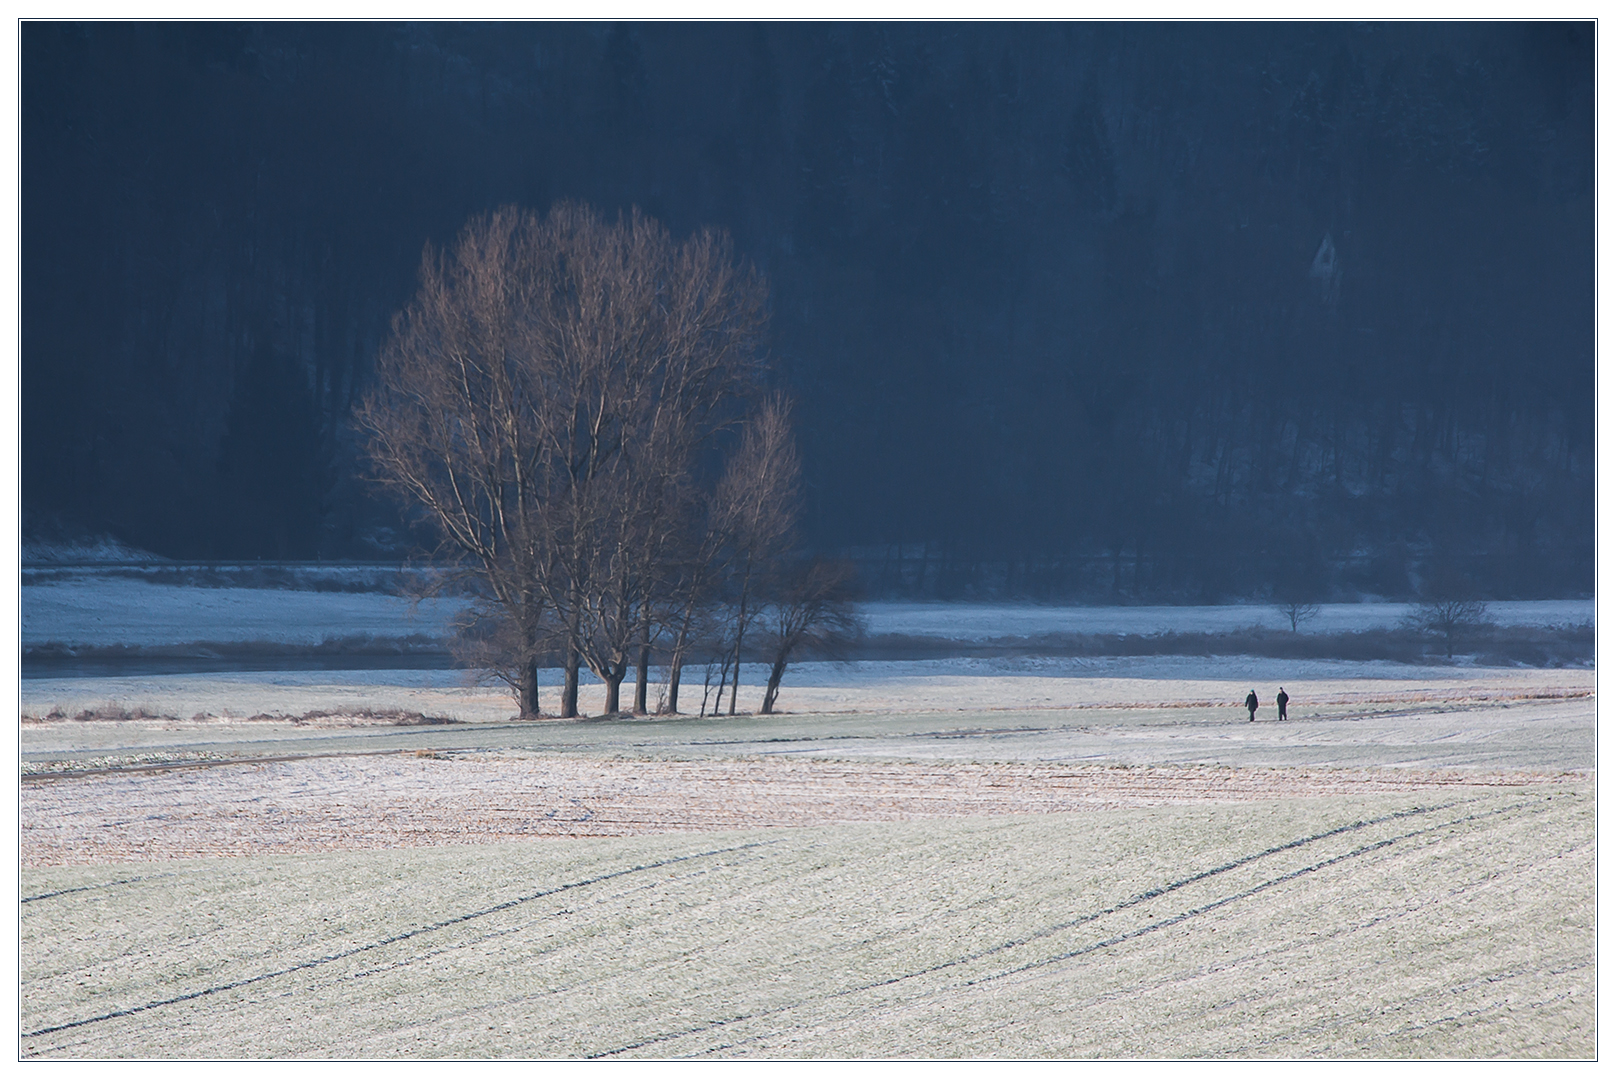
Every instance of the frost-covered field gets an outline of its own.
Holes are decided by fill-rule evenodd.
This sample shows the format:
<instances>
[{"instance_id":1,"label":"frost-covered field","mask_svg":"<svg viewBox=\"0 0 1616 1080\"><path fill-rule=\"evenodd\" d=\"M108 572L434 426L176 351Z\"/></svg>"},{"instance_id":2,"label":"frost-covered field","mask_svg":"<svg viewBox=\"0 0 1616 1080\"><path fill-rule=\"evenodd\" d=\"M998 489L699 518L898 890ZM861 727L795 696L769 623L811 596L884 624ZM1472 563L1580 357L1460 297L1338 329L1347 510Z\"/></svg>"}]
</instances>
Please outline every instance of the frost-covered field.
<instances>
[{"instance_id":1,"label":"frost-covered field","mask_svg":"<svg viewBox=\"0 0 1616 1080\"><path fill-rule=\"evenodd\" d=\"M1516 787L818 827L24 870L20 922L20 1053L27 1057L749 1056L998 1057L1592 1057L1595 1047L1594 855L1591 784L1570 782Z\"/></svg>"},{"instance_id":2,"label":"frost-covered field","mask_svg":"<svg viewBox=\"0 0 1616 1080\"><path fill-rule=\"evenodd\" d=\"M1236 707L1250 687L1258 690L1269 714L1279 685L1293 697L1292 714L1318 702L1366 702L1388 697L1398 700L1592 694L1596 679L1593 670L1410 665L1391 662L1292 660L1250 657L1126 657L1118 658L961 658L920 661L811 662L791 665L783 685L780 709L795 713L1025 710L1123 705L1199 704ZM200 713L244 717L267 712L294 713L340 707L404 708L471 722L505 719L513 712L510 694L500 686L476 686L463 672L442 670L343 670L339 671L235 672L115 677L41 677L22 680L20 702L23 714L43 715L54 708L73 714L108 703L186 718ZM759 665L743 665L740 704L742 712L760 703L766 671ZM700 668L687 668L680 701L685 711L698 712L703 692ZM559 670L540 670L541 707L558 708L561 680ZM585 673L580 702L584 712L600 710L604 688Z\"/></svg>"},{"instance_id":3,"label":"frost-covered field","mask_svg":"<svg viewBox=\"0 0 1616 1080\"><path fill-rule=\"evenodd\" d=\"M607 722L459 723L426 727L236 719L41 722L22 725L21 1053L28 1056L748 1055L779 1056L1589 1056L1594 1052L1594 716L1591 672L1514 670L1312 668L1289 722L1246 723L1240 710L1190 699L1222 684L1188 661L1083 683L1086 707L986 712L953 710ZM401 684L427 674L375 673L336 689L307 674L235 686L251 703L293 711L321 692L369 703L389 693L449 693ZM138 697L215 693L222 675L128 681ZM1024 690L1004 672L985 675L1009 702Z\"/></svg>"},{"instance_id":4,"label":"frost-covered field","mask_svg":"<svg viewBox=\"0 0 1616 1080\"><path fill-rule=\"evenodd\" d=\"M895 689L867 670L865 685L823 686L846 711L729 718L510 723L510 698L496 691L422 686L432 673L356 673L354 682L328 682L332 673L180 676L114 680L24 681L24 712L43 717L53 706L70 715L108 703L174 720L25 723L20 736L24 762L186 751L231 756L339 751L515 749L544 752L682 756L786 754L889 759L1211 764L1227 766L1427 766L1593 769L1596 707L1592 672L1518 669L1406 669L1381 679L1347 677L1346 671L1316 671L1334 678L1288 680L1291 720L1279 724L1270 703L1254 725L1238 705L1247 683L1210 680L1190 664L1166 666L1187 678L1150 682L1136 668L1128 679L1020 679L1009 675L937 676L932 686L910 671ZM219 714L300 716L309 711L367 707L403 709L470 722L426 728L322 727L268 721L228 722ZM1027 708L1040 689L1063 702ZM804 710L805 689L785 698L788 709ZM981 697L999 705L990 711L967 704ZM905 699L919 707L895 709Z\"/></svg>"},{"instance_id":5,"label":"frost-covered field","mask_svg":"<svg viewBox=\"0 0 1616 1080\"><path fill-rule=\"evenodd\" d=\"M21 587L22 644L26 650L50 643L86 647L148 647L205 642L232 643L259 642L308 646L353 637L399 638L414 634L441 638L463 603L452 598L416 603L386 594L235 588L206 588L152 583L128 577L87 574ZM1064 634L1218 633L1259 627L1276 630L1289 626L1273 608L1262 605L1159 607L1104 607L886 602L864 605L870 634L968 641ZM1502 602L1489 605L1489 617L1500 625L1550 627L1591 623L1595 617L1592 600ZM1327 604L1305 628L1312 633L1331 633L1391 628L1409 613L1408 604Z\"/></svg>"},{"instance_id":6,"label":"frost-covered field","mask_svg":"<svg viewBox=\"0 0 1616 1080\"><path fill-rule=\"evenodd\" d=\"M1166 655L794 664L776 716L512 722L509 694L448 671L311 671L27 678L20 685L20 1053L30 1057L702 1056L1587 1057L1594 1053L1594 670ZM382 594L187 588L106 577L23 588L24 641L136 646L222 641L291 643L440 634L453 605L418 610ZM1066 633L1218 632L1277 623L1267 608L1098 609L883 604L868 608L872 633L968 642ZM1494 619L1539 627L1592 621L1592 604L1496 605ZM1396 625L1402 605L1353 605L1318 617L1323 632ZM742 711L761 699L762 669L743 668ZM702 671L687 669L682 705L700 704ZM390 726L385 710L423 714L441 723ZM1265 703L1254 725L1238 703L1253 687ZM541 705L555 707L560 675L546 671ZM1282 724L1271 701L1282 684L1292 697ZM600 686L586 682L583 708L600 709Z\"/></svg>"},{"instance_id":7,"label":"frost-covered field","mask_svg":"<svg viewBox=\"0 0 1616 1080\"><path fill-rule=\"evenodd\" d=\"M830 760L792 755L682 759L500 751L334 753L231 758L199 751L157 762L152 755L74 775L53 768L28 774L21 795L21 860L29 867L234 855L475 844L523 838L570 838L1090 810L1189 803L1234 803L1479 786L1502 788L1562 779L1575 773L1492 769L1238 768L1198 766L1120 767L1082 764Z\"/></svg>"}]
</instances>

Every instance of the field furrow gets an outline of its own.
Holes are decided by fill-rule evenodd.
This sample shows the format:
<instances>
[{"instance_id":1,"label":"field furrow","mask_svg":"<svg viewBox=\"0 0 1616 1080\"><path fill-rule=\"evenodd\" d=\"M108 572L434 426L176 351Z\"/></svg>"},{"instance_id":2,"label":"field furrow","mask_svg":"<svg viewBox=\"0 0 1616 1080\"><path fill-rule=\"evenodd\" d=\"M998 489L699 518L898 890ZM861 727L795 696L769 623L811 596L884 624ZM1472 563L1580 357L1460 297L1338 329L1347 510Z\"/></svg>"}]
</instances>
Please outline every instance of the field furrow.
<instances>
[{"instance_id":1,"label":"field furrow","mask_svg":"<svg viewBox=\"0 0 1616 1080\"><path fill-rule=\"evenodd\" d=\"M969 816L712 834L659 835L166 862L159 874L131 875L125 866L27 868L22 909L22 1053L26 1056L1049 1056L1577 1056L1593 1052L1592 783L1575 778L1507 787L1460 786L1243 802L1210 801L1026 816Z\"/></svg>"}]
</instances>

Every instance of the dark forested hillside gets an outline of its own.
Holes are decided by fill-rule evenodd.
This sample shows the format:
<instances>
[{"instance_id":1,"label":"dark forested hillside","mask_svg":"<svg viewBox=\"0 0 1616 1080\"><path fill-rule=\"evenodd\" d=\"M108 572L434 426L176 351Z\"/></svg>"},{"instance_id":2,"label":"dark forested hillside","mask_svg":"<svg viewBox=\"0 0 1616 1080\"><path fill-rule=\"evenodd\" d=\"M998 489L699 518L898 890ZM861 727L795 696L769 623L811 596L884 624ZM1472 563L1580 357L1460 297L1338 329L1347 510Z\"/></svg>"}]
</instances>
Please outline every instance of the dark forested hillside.
<instances>
[{"instance_id":1,"label":"dark forested hillside","mask_svg":"<svg viewBox=\"0 0 1616 1080\"><path fill-rule=\"evenodd\" d=\"M379 529L398 519L362 482L347 418L393 315L411 296L424 244L447 245L469 217L510 202L540 210L566 197L615 211L637 205L681 235L708 223L726 228L772 286L772 349L797 400L813 546L859 557L872 587L925 593L1204 599L1282 592L1406 594L1442 578L1496 597L1591 592L1594 560L1594 37L1592 23L1324 24L666 24L26 23L21 26L21 484L25 509L177 557L294 558L373 556Z\"/></svg>"}]
</instances>

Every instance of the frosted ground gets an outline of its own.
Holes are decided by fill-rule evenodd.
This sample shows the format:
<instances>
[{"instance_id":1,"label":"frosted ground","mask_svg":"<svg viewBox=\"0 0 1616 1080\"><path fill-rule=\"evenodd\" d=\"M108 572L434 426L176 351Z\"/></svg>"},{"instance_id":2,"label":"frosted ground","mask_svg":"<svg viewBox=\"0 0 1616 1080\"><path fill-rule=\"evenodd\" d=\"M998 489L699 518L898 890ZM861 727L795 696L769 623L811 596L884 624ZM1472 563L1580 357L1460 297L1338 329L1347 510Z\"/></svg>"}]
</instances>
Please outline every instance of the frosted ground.
<instances>
[{"instance_id":1,"label":"frosted ground","mask_svg":"<svg viewBox=\"0 0 1616 1080\"><path fill-rule=\"evenodd\" d=\"M561 752L720 754L788 753L894 757L1259 766L1304 765L1594 767L1595 673L1579 669L1421 668L1412 665L1250 659L1152 658L1042 664L976 660L804 665L794 668L782 694L783 716L512 723L508 691L464 686L457 673L428 671L232 673L93 679L29 679L22 681L22 713L29 719L94 710L146 712L153 720L25 723L20 733L23 762L125 754L303 752L312 746L387 749L510 747ZM295 724L291 720L319 710L353 714L365 708L406 710L459 723L408 728ZM1278 724L1271 701L1255 725L1240 706L1249 684L1274 689L1282 678L1292 698L1289 723ZM761 700L760 669L749 669L741 701ZM548 672L543 704L555 705L557 673ZM584 694L584 707L600 708L599 685Z\"/></svg>"},{"instance_id":2,"label":"frosted ground","mask_svg":"<svg viewBox=\"0 0 1616 1080\"><path fill-rule=\"evenodd\" d=\"M715 1056L1592 1057L1594 1046L1594 671L1168 655L1164 657L967 659L794 665L778 717L512 723L509 696L448 671L311 671L25 678L20 686L21 1052L24 1056ZM383 595L184 588L108 578L23 588L23 640L116 645L439 633L446 617ZM874 606L871 631L956 639L1275 625L1270 609L1078 609ZM1495 610L1528 626L1590 622L1593 606L1558 603ZM1324 611L1319 631L1394 625L1406 608ZM390 708L445 722L398 726L374 715ZM761 697L761 670L743 669L742 707ZM1271 696L1282 683L1292 695L1290 722L1276 722ZM1252 686L1266 702L1256 725L1238 704ZM700 701L700 671L683 689L687 708ZM91 711L114 720L33 719Z\"/></svg>"},{"instance_id":3,"label":"frosted ground","mask_svg":"<svg viewBox=\"0 0 1616 1080\"><path fill-rule=\"evenodd\" d=\"M56 868L23 873L20 936L21 1055L78 1057L697 1056L1591 1057L1594 1053L1593 794L1587 782L1506 788L705 833Z\"/></svg>"}]
</instances>

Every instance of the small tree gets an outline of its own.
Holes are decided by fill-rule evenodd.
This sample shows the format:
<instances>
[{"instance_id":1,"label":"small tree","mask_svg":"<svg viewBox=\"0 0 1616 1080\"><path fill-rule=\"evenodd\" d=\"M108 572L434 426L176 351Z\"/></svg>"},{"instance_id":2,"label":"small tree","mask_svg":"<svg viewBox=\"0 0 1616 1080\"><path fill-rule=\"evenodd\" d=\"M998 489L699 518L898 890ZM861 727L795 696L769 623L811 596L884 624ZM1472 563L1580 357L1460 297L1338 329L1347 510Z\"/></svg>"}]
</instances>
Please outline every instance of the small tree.
<instances>
[{"instance_id":1,"label":"small tree","mask_svg":"<svg viewBox=\"0 0 1616 1080\"><path fill-rule=\"evenodd\" d=\"M727 552L726 567L731 585L732 629L726 663L731 678L729 714L735 713L745 638L759 612L758 589L767 582L789 550L800 510L800 465L791 428L789 404L778 395L766 401L745 427L741 444L719 484L715 498L716 529Z\"/></svg>"},{"instance_id":2,"label":"small tree","mask_svg":"<svg viewBox=\"0 0 1616 1080\"><path fill-rule=\"evenodd\" d=\"M1452 658L1456 642L1487 624L1487 603L1474 599L1447 598L1426 600L1418 605L1411 618L1415 628L1424 633L1441 638L1445 644L1447 659Z\"/></svg>"},{"instance_id":3,"label":"small tree","mask_svg":"<svg viewBox=\"0 0 1616 1080\"><path fill-rule=\"evenodd\" d=\"M1474 582L1450 563L1438 561L1422 591L1424 598L1412 611L1407 621L1418 632L1440 638L1444 642L1447 658L1452 659L1455 644L1487 624L1487 605L1478 598Z\"/></svg>"},{"instance_id":4,"label":"small tree","mask_svg":"<svg viewBox=\"0 0 1616 1080\"><path fill-rule=\"evenodd\" d=\"M659 711L666 714L678 714L683 669L693 647L719 636L717 624L720 608L716 600L719 588L720 558L723 538L712 492L703 492L682 517L689 527L681 534L672 558L668 560L664 607L661 620L667 639L667 686Z\"/></svg>"},{"instance_id":5,"label":"small tree","mask_svg":"<svg viewBox=\"0 0 1616 1080\"><path fill-rule=\"evenodd\" d=\"M772 714L789 660L806 649L838 657L862 633L862 622L852 605L852 585L856 574L849 564L813 560L796 564L783 572L774 598L767 604L759 620L762 648L771 665L761 713Z\"/></svg>"},{"instance_id":6,"label":"small tree","mask_svg":"<svg viewBox=\"0 0 1616 1080\"><path fill-rule=\"evenodd\" d=\"M1295 600L1279 601L1274 606L1275 610L1283 617L1287 619L1293 633L1298 632L1301 624L1315 618L1320 612L1321 608L1320 604Z\"/></svg>"}]
</instances>

